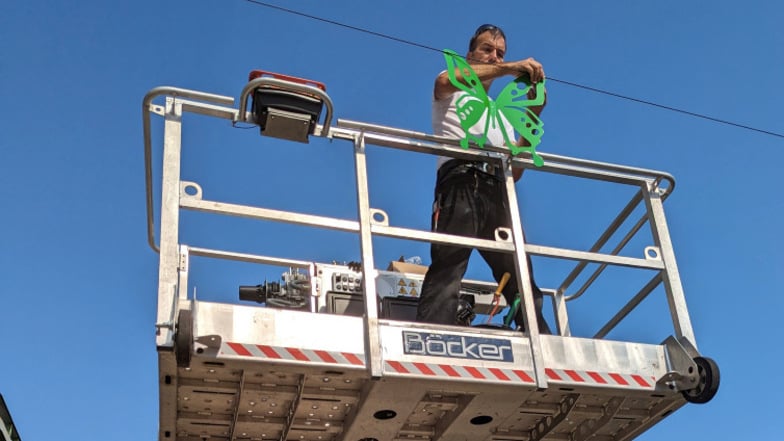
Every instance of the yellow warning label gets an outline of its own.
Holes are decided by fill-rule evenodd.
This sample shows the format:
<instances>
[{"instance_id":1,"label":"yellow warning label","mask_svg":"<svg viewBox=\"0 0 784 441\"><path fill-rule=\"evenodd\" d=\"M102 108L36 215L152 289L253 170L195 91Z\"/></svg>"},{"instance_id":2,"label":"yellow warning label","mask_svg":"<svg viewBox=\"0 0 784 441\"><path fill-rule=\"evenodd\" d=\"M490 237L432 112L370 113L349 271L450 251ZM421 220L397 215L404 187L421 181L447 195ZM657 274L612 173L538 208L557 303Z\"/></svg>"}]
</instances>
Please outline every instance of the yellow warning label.
<instances>
[{"instance_id":1,"label":"yellow warning label","mask_svg":"<svg viewBox=\"0 0 784 441\"><path fill-rule=\"evenodd\" d=\"M403 295L407 294L406 288L405 287L401 287L399 291L399 294L405 294Z\"/></svg>"},{"instance_id":2,"label":"yellow warning label","mask_svg":"<svg viewBox=\"0 0 784 441\"><path fill-rule=\"evenodd\" d=\"M404 286L405 288L406 284L405 281L403 280L405 279L400 279L398 283L398 286Z\"/></svg>"},{"instance_id":3,"label":"yellow warning label","mask_svg":"<svg viewBox=\"0 0 784 441\"><path fill-rule=\"evenodd\" d=\"M415 288L412 288L410 292L410 295L413 296L418 296L418 294Z\"/></svg>"},{"instance_id":4,"label":"yellow warning label","mask_svg":"<svg viewBox=\"0 0 784 441\"><path fill-rule=\"evenodd\" d=\"M417 284L413 281L411 281L408 286L413 287L417 286Z\"/></svg>"}]
</instances>

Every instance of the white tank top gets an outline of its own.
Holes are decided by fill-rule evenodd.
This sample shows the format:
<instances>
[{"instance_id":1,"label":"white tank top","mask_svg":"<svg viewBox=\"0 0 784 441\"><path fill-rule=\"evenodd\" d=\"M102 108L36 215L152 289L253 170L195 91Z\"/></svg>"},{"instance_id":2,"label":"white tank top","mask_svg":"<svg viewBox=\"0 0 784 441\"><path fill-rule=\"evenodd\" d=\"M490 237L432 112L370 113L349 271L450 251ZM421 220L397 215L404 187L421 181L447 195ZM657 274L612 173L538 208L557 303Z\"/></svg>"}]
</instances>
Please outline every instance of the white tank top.
<instances>
[{"instance_id":1,"label":"white tank top","mask_svg":"<svg viewBox=\"0 0 784 441\"><path fill-rule=\"evenodd\" d=\"M461 126L459 118L456 111L456 103L461 97L469 95L466 92L458 91L447 97L440 100L433 99L431 117L433 133L434 135L457 139L461 139L465 137L465 132ZM499 147L504 146L504 138L502 132L501 124L496 124L496 126L489 128L487 136L487 143ZM469 129L470 133L477 136L482 136L488 113L486 111L482 116L479 122ZM510 140L515 141L516 139L513 128L503 115L499 115ZM437 168L447 161L454 158L442 156L439 156L437 162Z\"/></svg>"}]
</instances>

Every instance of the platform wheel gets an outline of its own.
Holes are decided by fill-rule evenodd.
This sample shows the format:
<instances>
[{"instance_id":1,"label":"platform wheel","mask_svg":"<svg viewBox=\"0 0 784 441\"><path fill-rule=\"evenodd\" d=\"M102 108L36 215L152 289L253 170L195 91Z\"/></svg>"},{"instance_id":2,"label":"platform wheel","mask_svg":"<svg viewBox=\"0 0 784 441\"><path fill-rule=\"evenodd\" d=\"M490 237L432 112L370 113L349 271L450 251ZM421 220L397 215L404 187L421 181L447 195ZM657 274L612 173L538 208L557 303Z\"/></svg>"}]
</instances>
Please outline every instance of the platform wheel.
<instances>
[{"instance_id":1,"label":"platform wheel","mask_svg":"<svg viewBox=\"0 0 784 441\"><path fill-rule=\"evenodd\" d=\"M701 404L706 403L714 397L718 390L720 382L720 375L718 365L711 358L703 357L697 357L693 359L697 366L698 382L695 388L682 391L683 396L688 402Z\"/></svg>"},{"instance_id":2,"label":"platform wheel","mask_svg":"<svg viewBox=\"0 0 784 441\"><path fill-rule=\"evenodd\" d=\"M194 349L193 328L193 320L191 310L179 310L174 337L174 346L177 364L178 367L189 367Z\"/></svg>"}]
</instances>

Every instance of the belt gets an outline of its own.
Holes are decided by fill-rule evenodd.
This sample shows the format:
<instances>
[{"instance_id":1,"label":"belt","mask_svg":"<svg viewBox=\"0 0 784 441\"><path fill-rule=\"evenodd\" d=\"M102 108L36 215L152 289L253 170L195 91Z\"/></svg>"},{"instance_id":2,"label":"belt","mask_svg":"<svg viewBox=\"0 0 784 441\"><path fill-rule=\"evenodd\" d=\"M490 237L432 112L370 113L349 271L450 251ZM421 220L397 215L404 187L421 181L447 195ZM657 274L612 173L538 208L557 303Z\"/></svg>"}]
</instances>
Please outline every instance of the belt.
<instances>
[{"instance_id":1,"label":"belt","mask_svg":"<svg viewBox=\"0 0 784 441\"><path fill-rule=\"evenodd\" d=\"M463 171L469 169L473 169L489 175L501 180L504 178L504 173L502 167L487 162L473 161L468 161L457 159L452 159L442 164L438 171L438 180L440 181L448 175L454 172Z\"/></svg>"}]
</instances>

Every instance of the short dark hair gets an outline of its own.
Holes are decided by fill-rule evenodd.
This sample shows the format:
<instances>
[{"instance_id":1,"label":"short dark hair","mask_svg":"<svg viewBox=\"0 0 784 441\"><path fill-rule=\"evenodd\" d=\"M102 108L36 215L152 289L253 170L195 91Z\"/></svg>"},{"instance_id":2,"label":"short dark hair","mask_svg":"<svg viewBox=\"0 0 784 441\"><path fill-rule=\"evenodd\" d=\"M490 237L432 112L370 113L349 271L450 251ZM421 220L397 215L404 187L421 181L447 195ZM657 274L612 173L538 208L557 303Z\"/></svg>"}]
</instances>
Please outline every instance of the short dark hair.
<instances>
[{"instance_id":1,"label":"short dark hair","mask_svg":"<svg viewBox=\"0 0 784 441\"><path fill-rule=\"evenodd\" d=\"M494 36L500 36L506 40L505 34L501 28L495 25L489 24L483 24L477 28L469 43L469 53L476 49L476 41L479 36L485 32L490 32Z\"/></svg>"}]
</instances>

